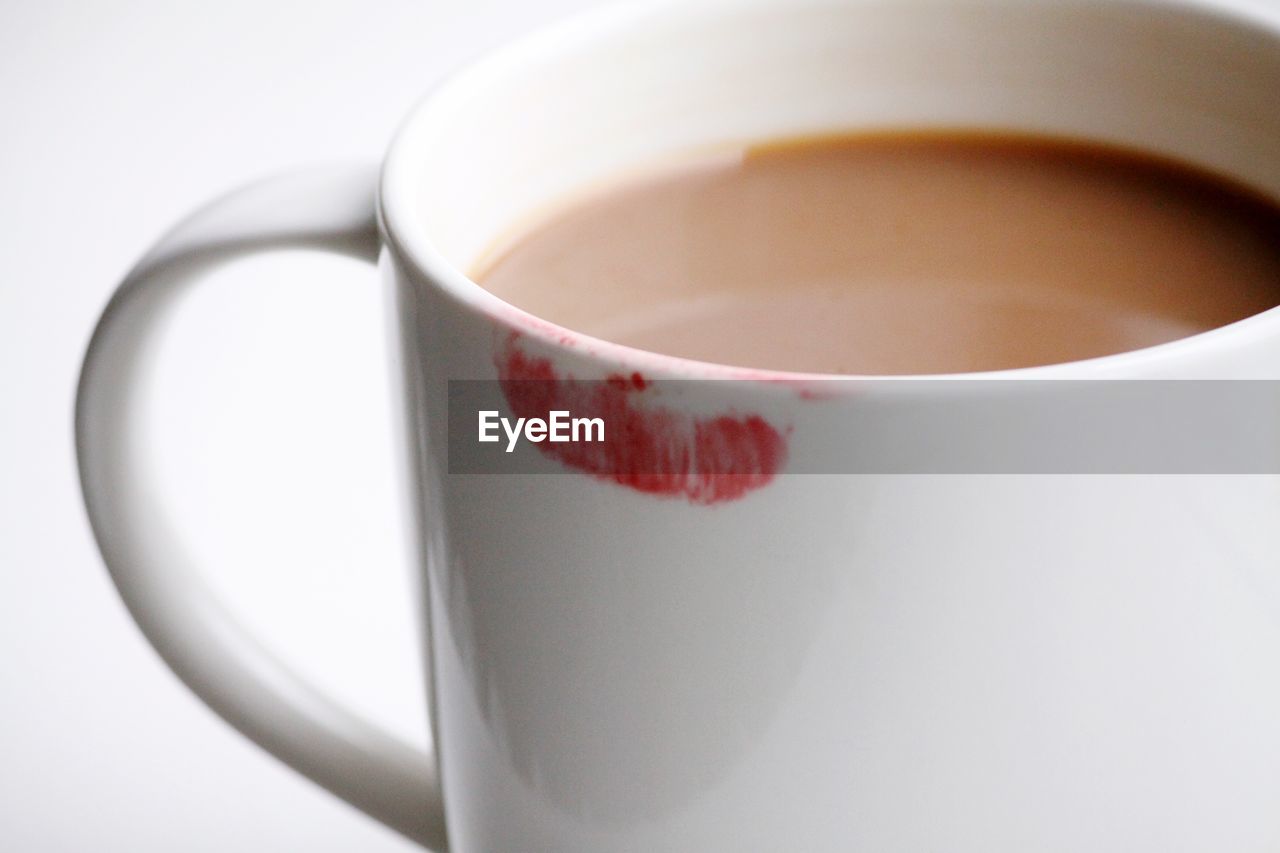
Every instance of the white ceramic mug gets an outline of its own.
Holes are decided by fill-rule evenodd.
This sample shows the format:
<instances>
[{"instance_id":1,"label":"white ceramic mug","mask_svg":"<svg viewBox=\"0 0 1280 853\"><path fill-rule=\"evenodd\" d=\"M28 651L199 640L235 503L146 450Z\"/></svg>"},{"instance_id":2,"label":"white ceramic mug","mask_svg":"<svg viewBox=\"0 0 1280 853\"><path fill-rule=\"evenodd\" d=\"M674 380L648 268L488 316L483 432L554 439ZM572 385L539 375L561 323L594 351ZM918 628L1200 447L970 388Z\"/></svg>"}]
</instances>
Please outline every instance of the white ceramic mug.
<instances>
[{"instance_id":1,"label":"white ceramic mug","mask_svg":"<svg viewBox=\"0 0 1280 853\"><path fill-rule=\"evenodd\" d=\"M600 10L500 50L426 97L396 136L383 170L330 170L279 177L225 197L178 226L132 272L107 309L85 359L76 432L87 507L105 559L134 617L177 674L233 725L309 777L425 846L463 853L529 851L1038 851L1273 851L1280 848L1280 494L1275 477L814 476L772 472L754 487L713 502L687 491L658 496L593 476L451 476L443 434L446 381L498 377L511 347L564 375L743 378L742 371L619 347L539 320L492 297L463 274L500 231L539 206L636 164L710 144L868 127L979 126L1062 133L1136 145L1205 164L1280 197L1280 15L1215 3L1078 0L746 0L648 3ZM301 244L376 261L394 304L406 418L406 465L420 528L435 756L416 753L332 704L264 655L186 569L181 547L154 523L153 496L141 478L129 391L160 313L201 271L255 251ZM1280 309L1147 351L1011 373L1021 377L1226 378L1280 377ZM787 459L798 460L845 434L846 397L793 392L821 379L755 372L714 398L679 405L759 411L786 425Z\"/></svg>"}]
</instances>

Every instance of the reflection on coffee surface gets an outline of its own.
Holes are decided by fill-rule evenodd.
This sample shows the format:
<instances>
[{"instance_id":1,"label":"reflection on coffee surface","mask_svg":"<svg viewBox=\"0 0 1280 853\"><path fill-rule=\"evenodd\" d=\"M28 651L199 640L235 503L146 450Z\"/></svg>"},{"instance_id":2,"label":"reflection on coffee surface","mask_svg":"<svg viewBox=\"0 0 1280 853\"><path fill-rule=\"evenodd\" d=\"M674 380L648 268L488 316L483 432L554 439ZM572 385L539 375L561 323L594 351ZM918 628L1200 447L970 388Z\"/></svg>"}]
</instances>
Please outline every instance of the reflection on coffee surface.
<instances>
[{"instance_id":1,"label":"reflection on coffee surface","mask_svg":"<svg viewBox=\"0 0 1280 853\"><path fill-rule=\"evenodd\" d=\"M1162 343L1249 317L1280 304L1280 207L1224 178L1142 152L1049 138L957 132L829 137L758 146L743 151L707 155L617 182L558 209L494 250L475 276L492 293L542 318L606 340L678 356L742 366L811 372L881 374L942 373L1024 367L1105 355Z\"/></svg>"}]
</instances>

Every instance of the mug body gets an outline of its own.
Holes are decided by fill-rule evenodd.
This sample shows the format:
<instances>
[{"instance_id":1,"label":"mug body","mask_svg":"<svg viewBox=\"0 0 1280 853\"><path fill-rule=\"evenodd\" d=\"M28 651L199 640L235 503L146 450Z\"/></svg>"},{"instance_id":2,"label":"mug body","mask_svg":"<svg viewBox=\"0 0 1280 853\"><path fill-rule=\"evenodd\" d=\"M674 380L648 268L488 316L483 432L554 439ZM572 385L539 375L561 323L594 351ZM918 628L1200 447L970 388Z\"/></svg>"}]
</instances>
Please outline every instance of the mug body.
<instances>
[{"instance_id":1,"label":"mug body","mask_svg":"<svg viewBox=\"0 0 1280 853\"><path fill-rule=\"evenodd\" d=\"M504 230L553 202L637 166L712 146L857 129L971 127L1051 133L1143 147L1209 166L1280 198L1280 22L1209 4L1067 0L928 2L924 0L753 0L627 5L588 15L506 49L455 77L421 103L395 141L382 180L383 271L394 310L411 489L420 536L434 722L452 851L983 851L1260 851L1280 849L1280 483L1275 476L821 474L824 449L849 440L851 396L826 378L738 370L631 350L557 327L497 300L465 277ZM760 418L782 442L773 464L740 489L643 489L544 460L547 471L497 476L450 472L449 382L534 376L710 380L659 403L694 420L729 412ZM1092 361L1010 372L1010 378L1280 379L1280 310L1182 341Z\"/></svg>"}]
</instances>

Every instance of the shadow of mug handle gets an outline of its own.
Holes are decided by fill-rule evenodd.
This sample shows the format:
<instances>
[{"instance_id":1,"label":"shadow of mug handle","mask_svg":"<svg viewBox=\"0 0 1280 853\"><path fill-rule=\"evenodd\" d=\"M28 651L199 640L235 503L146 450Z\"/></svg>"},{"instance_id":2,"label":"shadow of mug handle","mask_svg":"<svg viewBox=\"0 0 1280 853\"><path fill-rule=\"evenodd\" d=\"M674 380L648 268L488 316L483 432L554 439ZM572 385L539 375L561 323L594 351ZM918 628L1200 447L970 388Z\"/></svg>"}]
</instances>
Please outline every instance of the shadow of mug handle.
<instances>
[{"instance_id":1,"label":"shadow of mug handle","mask_svg":"<svg viewBox=\"0 0 1280 853\"><path fill-rule=\"evenodd\" d=\"M435 756L402 742L336 704L293 673L242 628L193 569L180 544L163 525L158 496L152 493L138 463L147 453L135 424L138 369L146 365L166 312L207 271L253 253L295 248L322 249L376 263L379 248L375 200L377 173L373 167L324 167L273 177L221 197L174 227L129 273L104 310L87 350L77 392L75 431L79 470L88 516L107 567L133 618L168 665L199 697L239 731L308 778L407 837L439 852L446 849L443 809Z\"/></svg>"}]
</instances>

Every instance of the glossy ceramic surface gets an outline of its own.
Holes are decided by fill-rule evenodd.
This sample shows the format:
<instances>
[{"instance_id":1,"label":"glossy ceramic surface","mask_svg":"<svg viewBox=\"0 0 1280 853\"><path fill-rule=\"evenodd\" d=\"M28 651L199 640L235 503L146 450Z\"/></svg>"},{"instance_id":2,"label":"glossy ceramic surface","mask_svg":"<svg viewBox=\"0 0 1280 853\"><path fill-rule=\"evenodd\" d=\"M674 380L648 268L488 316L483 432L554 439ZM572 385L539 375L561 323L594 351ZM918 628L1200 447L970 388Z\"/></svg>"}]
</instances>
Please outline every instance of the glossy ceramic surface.
<instances>
[{"instance_id":1,"label":"glossy ceramic surface","mask_svg":"<svg viewBox=\"0 0 1280 853\"><path fill-rule=\"evenodd\" d=\"M148 537L142 496L130 493L125 371L140 358L137 325L196 266L275 243L321 243L371 256L375 246L368 198L325 191L360 177L320 175L239 195L183 229L137 270L106 317L87 362L79 414L82 472L98 539L135 615L177 670L220 712L303 771L425 844L448 845L453 851L681 851L1268 851L1280 846L1280 622L1280 484L1275 477L826 476L789 474L783 461L758 487L707 501L688 494L653 495L589 475L484 477L450 474L444 429L448 380L509 378L532 362L556 376L738 379L692 398L663 401L693 419L730 411L757 414L786 437L785 460L805 460L847 434L850 383L684 361L616 346L547 324L496 300L463 275L499 232L547 203L634 165L725 142L863 127L965 125L1054 132L1140 145L1221 169L1280 197L1280 18L1204 3L1102 2L747 1L626 5L580 19L501 51L446 83L417 108L394 142L380 181L381 273L389 294L403 394L406 480L420 531L436 761L389 744L266 666L174 567L181 555ZM1008 374L1044 378L1280 378L1280 310L1139 353Z\"/></svg>"}]
</instances>

